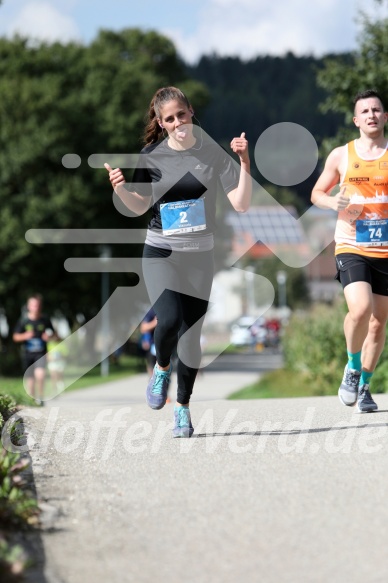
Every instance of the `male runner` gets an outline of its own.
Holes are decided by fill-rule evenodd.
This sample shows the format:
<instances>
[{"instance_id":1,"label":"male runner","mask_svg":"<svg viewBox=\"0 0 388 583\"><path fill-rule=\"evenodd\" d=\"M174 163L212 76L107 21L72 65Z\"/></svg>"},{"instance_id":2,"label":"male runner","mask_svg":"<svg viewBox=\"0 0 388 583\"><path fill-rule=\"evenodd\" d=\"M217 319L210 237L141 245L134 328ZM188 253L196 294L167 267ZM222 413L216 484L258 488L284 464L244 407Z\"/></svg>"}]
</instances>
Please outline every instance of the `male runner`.
<instances>
[{"instance_id":1,"label":"male runner","mask_svg":"<svg viewBox=\"0 0 388 583\"><path fill-rule=\"evenodd\" d=\"M359 412L372 412L378 408L370 393L370 382L385 343L385 330L388 317L388 163L387 140L383 134L387 117L381 96L375 90L367 90L357 94L354 100L354 123L359 130L359 137L345 145L336 148L329 154L323 171L312 191L311 201L319 207L339 211L335 235L335 252L337 268L337 278L342 284L348 309L344 323L344 328L348 357L338 394L341 402L349 407L357 404ZM333 196L331 191L339 182L341 189Z\"/></svg>"}]
</instances>

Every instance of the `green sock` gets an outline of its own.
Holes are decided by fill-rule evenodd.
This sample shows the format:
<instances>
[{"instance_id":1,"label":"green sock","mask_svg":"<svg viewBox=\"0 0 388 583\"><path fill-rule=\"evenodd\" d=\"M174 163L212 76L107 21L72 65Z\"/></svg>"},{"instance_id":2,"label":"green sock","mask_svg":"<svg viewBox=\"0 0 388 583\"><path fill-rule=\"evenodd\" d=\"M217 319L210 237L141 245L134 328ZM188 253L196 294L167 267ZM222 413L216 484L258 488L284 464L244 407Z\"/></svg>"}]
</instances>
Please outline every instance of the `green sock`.
<instances>
[{"instance_id":1,"label":"green sock","mask_svg":"<svg viewBox=\"0 0 388 583\"><path fill-rule=\"evenodd\" d=\"M370 384L370 380L373 374L373 372L369 372L362 370L360 380L360 386L364 384Z\"/></svg>"},{"instance_id":2,"label":"green sock","mask_svg":"<svg viewBox=\"0 0 388 583\"><path fill-rule=\"evenodd\" d=\"M349 369L353 369L359 371L361 371L361 351L360 351L356 353L352 353L348 351L347 353L348 355L348 367Z\"/></svg>"}]
</instances>

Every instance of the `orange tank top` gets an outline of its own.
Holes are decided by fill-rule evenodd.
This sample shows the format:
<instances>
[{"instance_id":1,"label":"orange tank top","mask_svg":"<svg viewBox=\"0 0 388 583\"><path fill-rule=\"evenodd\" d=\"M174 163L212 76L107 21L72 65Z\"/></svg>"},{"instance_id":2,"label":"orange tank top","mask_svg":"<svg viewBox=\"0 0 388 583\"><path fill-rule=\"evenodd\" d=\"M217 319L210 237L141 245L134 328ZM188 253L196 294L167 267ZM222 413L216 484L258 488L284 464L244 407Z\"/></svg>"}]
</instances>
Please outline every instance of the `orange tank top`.
<instances>
[{"instance_id":1,"label":"orange tank top","mask_svg":"<svg viewBox=\"0 0 388 583\"><path fill-rule=\"evenodd\" d=\"M387 147L380 157L371 160L362 158L357 152L355 140L347 144L347 169L340 186L346 186L345 196L349 196L349 205L343 210L338 213L338 217L335 234L335 254L342 253L353 253L366 256L384 258L388 257L388 154Z\"/></svg>"}]
</instances>

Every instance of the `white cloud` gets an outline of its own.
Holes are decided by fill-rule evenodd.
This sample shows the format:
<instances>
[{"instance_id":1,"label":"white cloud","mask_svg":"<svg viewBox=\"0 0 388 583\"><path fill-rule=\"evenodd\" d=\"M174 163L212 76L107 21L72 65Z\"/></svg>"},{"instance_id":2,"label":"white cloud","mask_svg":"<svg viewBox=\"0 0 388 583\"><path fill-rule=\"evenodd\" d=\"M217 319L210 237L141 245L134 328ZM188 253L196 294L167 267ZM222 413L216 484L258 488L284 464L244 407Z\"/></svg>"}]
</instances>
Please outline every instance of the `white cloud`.
<instances>
[{"instance_id":1,"label":"white cloud","mask_svg":"<svg viewBox=\"0 0 388 583\"><path fill-rule=\"evenodd\" d=\"M47 1L34 0L26 3L17 14L8 24L6 32L7 36L19 35L50 42L57 41L67 42L73 40L79 40L81 35L77 25L73 19L60 11Z\"/></svg>"},{"instance_id":2,"label":"white cloud","mask_svg":"<svg viewBox=\"0 0 388 583\"><path fill-rule=\"evenodd\" d=\"M240 0L238 4L233 0L209 0L201 9L197 29L186 34L180 29L174 28L164 29L165 33L173 39L181 55L189 62L195 62L200 55L215 52L221 55L238 55L242 58L251 58L257 55L282 55L288 51L298 55L312 54L318 56L332 52L342 52L354 49L356 45L357 24L355 20L362 8L370 8L370 0L315 0L313 4L308 0L279 0L272 2L265 0Z\"/></svg>"},{"instance_id":3,"label":"white cloud","mask_svg":"<svg viewBox=\"0 0 388 583\"><path fill-rule=\"evenodd\" d=\"M184 60L194 63L201 55L215 52L221 55L237 55L246 60L259 55L282 55L289 50L298 55L312 54L318 56L331 52L341 52L356 48L358 30L355 21L362 7L376 18L383 12L387 15L388 1L379 7L374 0L285 0L185 0L178 9L175 0L165 0L162 11L160 1L148 0L137 4L120 0L109 0L109 5L103 0L91 2L84 0L7 0L0 8L0 33L10 37L18 31L21 35L48 41L91 40L102 26L114 30L130 26L139 26L146 29L154 28L172 38ZM187 8L187 17L183 12Z\"/></svg>"}]
</instances>

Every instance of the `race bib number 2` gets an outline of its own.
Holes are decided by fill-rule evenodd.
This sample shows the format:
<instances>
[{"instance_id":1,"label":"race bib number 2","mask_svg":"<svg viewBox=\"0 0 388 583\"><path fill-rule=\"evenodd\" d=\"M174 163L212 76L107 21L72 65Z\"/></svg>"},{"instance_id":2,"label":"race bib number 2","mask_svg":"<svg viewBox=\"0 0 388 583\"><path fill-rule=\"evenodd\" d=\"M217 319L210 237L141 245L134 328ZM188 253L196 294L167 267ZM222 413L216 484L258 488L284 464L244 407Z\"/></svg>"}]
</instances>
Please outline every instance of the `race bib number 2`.
<instances>
[{"instance_id":1,"label":"race bib number 2","mask_svg":"<svg viewBox=\"0 0 388 583\"><path fill-rule=\"evenodd\" d=\"M189 233L206 229L206 220L205 215L204 198L192 200L180 201L161 204L160 207L163 235L167 236L171 235Z\"/></svg>"},{"instance_id":2,"label":"race bib number 2","mask_svg":"<svg viewBox=\"0 0 388 583\"><path fill-rule=\"evenodd\" d=\"M356 242L363 246L388 246L388 220L384 219L379 220L356 220Z\"/></svg>"}]
</instances>

